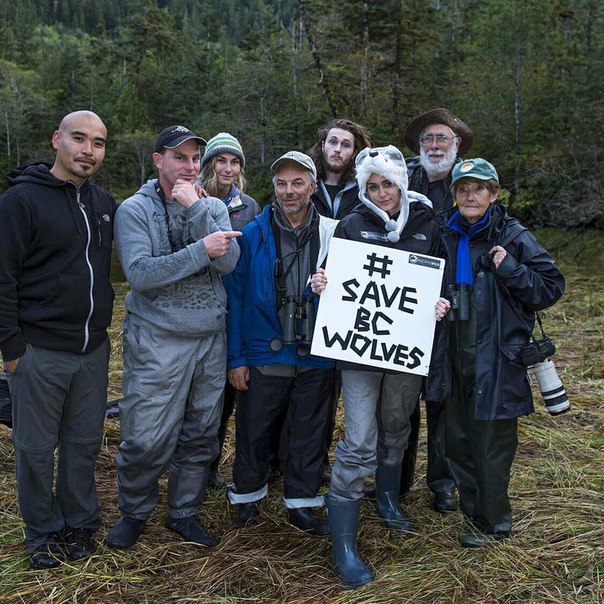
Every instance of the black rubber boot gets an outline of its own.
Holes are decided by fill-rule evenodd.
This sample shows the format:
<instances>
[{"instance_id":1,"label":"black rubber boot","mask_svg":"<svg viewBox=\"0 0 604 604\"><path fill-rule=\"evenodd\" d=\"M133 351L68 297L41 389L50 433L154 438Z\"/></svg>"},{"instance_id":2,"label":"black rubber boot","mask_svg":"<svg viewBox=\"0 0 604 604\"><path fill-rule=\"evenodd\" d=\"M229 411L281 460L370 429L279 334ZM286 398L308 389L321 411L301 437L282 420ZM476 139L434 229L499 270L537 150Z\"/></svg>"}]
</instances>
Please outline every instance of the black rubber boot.
<instances>
[{"instance_id":1,"label":"black rubber boot","mask_svg":"<svg viewBox=\"0 0 604 604\"><path fill-rule=\"evenodd\" d=\"M219 544L219 539L208 534L201 525L195 515L191 516L182 518L168 518L165 525L168 529L180 535L185 542L193 543L199 545L209 547L214 547Z\"/></svg>"},{"instance_id":2,"label":"black rubber boot","mask_svg":"<svg viewBox=\"0 0 604 604\"><path fill-rule=\"evenodd\" d=\"M379 465L376 474L376 510L379 516L383 519L386 526L394 530L405 532L409 532L414 529L410 521L401 510L399 500L401 473L401 464L395 465Z\"/></svg>"},{"instance_id":3,"label":"black rubber boot","mask_svg":"<svg viewBox=\"0 0 604 604\"><path fill-rule=\"evenodd\" d=\"M312 508L307 507L305 508L296 508L288 509L288 514L289 522L294 526L310 535L319 536L328 534L328 524L327 519L323 516L318 515L313 512Z\"/></svg>"},{"instance_id":4,"label":"black rubber boot","mask_svg":"<svg viewBox=\"0 0 604 604\"><path fill-rule=\"evenodd\" d=\"M361 500L352 502L336 500L328 493L325 498L328 514L329 531L332 543L332 556L333 566L340 579L346 586L354 588L364 585L374 580L374 576L359 555L357 547L357 535L358 531Z\"/></svg>"},{"instance_id":5,"label":"black rubber boot","mask_svg":"<svg viewBox=\"0 0 604 604\"><path fill-rule=\"evenodd\" d=\"M131 547L136 543L144 529L146 521L126 516L121 516L109 532L106 539L107 544L110 548L119 549L127 549Z\"/></svg>"},{"instance_id":6,"label":"black rubber boot","mask_svg":"<svg viewBox=\"0 0 604 604\"><path fill-rule=\"evenodd\" d=\"M237 513L233 519L233 526L237 528L242 528L246 526L248 522L257 517L260 513L258 502L254 501L255 502L243 503L237 505Z\"/></svg>"}]
</instances>

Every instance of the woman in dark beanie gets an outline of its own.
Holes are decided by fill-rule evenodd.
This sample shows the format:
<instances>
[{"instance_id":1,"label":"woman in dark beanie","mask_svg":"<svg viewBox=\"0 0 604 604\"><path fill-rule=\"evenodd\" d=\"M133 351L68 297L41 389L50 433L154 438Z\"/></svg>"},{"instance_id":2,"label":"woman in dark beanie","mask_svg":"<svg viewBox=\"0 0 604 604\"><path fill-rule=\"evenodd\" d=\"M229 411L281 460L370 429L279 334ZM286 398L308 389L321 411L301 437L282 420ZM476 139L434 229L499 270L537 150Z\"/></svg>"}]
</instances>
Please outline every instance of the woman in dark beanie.
<instances>
[{"instance_id":1,"label":"woman in dark beanie","mask_svg":"<svg viewBox=\"0 0 604 604\"><path fill-rule=\"evenodd\" d=\"M508 491L511 469L517 446L517 417L533 412L532 395L520 352L529 342L535 320L535 312L553 305L564 292L564 279L552 258L529 231L508 215L505 207L497 202L500 189L498 174L492 165L480 157L457 163L452 172L452 186L456 207L451 208L442 236L447 256L445 280L450 299L456 300L447 316L447 345L444 349L444 360L435 367L442 372L440 383L445 387L446 451L451 471L459 491L461 509L467 519L467 529L459 539L463 547L480 547L511 535L512 517Z\"/></svg>"},{"instance_id":2,"label":"woman in dark beanie","mask_svg":"<svg viewBox=\"0 0 604 604\"><path fill-rule=\"evenodd\" d=\"M228 133L223 132L216 135L208 141L201 162L202 169L200 174L199 183L209 195L223 200L227 206L229 216L233 230L241 230L257 216L261 211L257 202L251 197L243 192L245 182L244 175L245 157L239 140ZM225 482L220 473L219 466L222 447L224 443L228 421L234 409L236 398L236 392L227 380L225 388L223 410L218 436L219 438L220 450L210 467L209 486L225 486Z\"/></svg>"}]
</instances>

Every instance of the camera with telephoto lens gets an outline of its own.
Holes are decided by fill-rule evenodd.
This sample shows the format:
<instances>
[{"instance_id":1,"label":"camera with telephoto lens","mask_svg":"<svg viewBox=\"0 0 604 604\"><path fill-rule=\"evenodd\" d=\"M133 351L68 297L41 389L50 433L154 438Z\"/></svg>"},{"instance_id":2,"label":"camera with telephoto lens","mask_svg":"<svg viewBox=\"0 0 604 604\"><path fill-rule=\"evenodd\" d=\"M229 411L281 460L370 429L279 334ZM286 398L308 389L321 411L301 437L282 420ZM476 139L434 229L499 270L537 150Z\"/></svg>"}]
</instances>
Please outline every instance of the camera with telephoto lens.
<instances>
[{"instance_id":1,"label":"camera with telephoto lens","mask_svg":"<svg viewBox=\"0 0 604 604\"><path fill-rule=\"evenodd\" d=\"M538 340L534 340L522 348L520 355L522 363L527 367L537 364L554 355L556 350L555 346L551 338L545 336Z\"/></svg>"},{"instance_id":2,"label":"camera with telephoto lens","mask_svg":"<svg viewBox=\"0 0 604 604\"><path fill-rule=\"evenodd\" d=\"M285 344L292 344L296 343L295 351L296 355L302 358L307 358L310 354L311 344L315 321L315 309L313 299L306 296L286 296L281 312L282 332L282 339L273 339L269 345L272 352L279 352Z\"/></svg>"},{"instance_id":3,"label":"camera with telephoto lens","mask_svg":"<svg viewBox=\"0 0 604 604\"><path fill-rule=\"evenodd\" d=\"M561 380L558 375L554 364L550 357L557 351L553 342L548 336L543 336L540 340L536 340L523 347L520 354L521 361L527 368L529 375L536 377L540 391L548 411L553 416L562 414L570 410L570 403Z\"/></svg>"},{"instance_id":4,"label":"camera with telephoto lens","mask_svg":"<svg viewBox=\"0 0 604 604\"><path fill-rule=\"evenodd\" d=\"M470 319L470 297L469 286L466 284L449 284L446 288L446 297L449 301L451 305L446 317L447 321L466 321Z\"/></svg>"}]
</instances>

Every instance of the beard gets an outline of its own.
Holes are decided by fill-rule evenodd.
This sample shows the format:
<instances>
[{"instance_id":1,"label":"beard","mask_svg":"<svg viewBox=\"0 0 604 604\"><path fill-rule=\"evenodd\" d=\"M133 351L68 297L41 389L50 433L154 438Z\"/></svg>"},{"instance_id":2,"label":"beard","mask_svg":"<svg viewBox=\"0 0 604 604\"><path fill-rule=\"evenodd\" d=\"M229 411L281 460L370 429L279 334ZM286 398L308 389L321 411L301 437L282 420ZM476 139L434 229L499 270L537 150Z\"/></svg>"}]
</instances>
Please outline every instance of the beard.
<instances>
[{"instance_id":1,"label":"beard","mask_svg":"<svg viewBox=\"0 0 604 604\"><path fill-rule=\"evenodd\" d=\"M284 200L277 198L276 204L280 211L285 215L297 214L303 210L310 203L309 199L300 199L294 202L294 200L290 201L290 205L285 205Z\"/></svg>"},{"instance_id":2,"label":"beard","mask_svg":"<svg viewBox=\"0 0 604 604\"><path fill-rule=\"evenodd\" d=\"M324 156L323 161L324 167L327 172L330 172L340 174L346 171L354 161L350 160L345 163L331 163L328 158Z\"/></svg>"},{"instance_id":3,"label":"beard","mask_svg":"<svg viewBox=\"0 0 604 604\"><path fill-rule=\"evenodd\" d=\"M420 163L425 170L429 177L439 177L444 178L451 171L457 156L458 145L452 144L446 151L440 150L435 150L426 151L423 146L420 149ZM430 159L436 157L437 160Z\"/></svg>"}]
</instances>

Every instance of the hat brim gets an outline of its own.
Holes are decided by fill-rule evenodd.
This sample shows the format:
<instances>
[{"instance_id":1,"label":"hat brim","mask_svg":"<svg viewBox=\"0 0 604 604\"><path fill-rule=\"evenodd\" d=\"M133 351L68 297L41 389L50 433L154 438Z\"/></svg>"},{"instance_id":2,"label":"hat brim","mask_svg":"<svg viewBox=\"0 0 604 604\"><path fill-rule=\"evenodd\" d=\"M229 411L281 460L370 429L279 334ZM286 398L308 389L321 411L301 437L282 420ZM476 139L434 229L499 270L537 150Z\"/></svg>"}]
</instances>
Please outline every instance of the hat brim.
<instances>
[{"instance_id":1,"label":"hat brim","mask_svg":"<svg viewBox=\"0 0 604 604\"><path fill-rule=\"evenodd\" d=\"M172 149L176 148L183 143L189 140L197 140L199 144L204 146L207 145L207 141L200 137L193 135L184 135L177 138L172 141L168 144L163 145L163 148Z\"/></svg>"},{"instance_id":2,"label":"hat brim","mask_svg":"<svg viewBox=\"0 0 604 604\"><path fill-rule=\"evenodd\" d=\"M468 172L459 175L456 179L452 181L449 188L453 189L453 186L461 180L465 178L472 178L476 180L486 181L493 180L499 184L499 180L492 175L487 175L476 173Z\"/></svg>"},{"instance_id":3,"label":"hat brim","mask_svg":"<svg viewBox=\"0 0 604 604\"><path fill-rule=\"evenodd\" d=\"M404 137L406 146L415 153L420 154L419 138L421 133L429 124L442 124L447 126L461 138L461 142L458 151L458 155L462 156L471 148L473 141L473 133L469 126L445 108L435 108L413 119L407 127Z\"/></svg>"},{"instance_id":4,"label":"hat brim","mask_svg":"<svg viewBox=\"0 0 604 604\"><path fill-rule=\"evenodd\" d=\"M275 174L276 170L283 164L289 162L294 163L302 167L311 173L316 175L315 170L313 170L313 166L308 165L302 161L289 157L279 158L272 164L270 168L272 173Z\"/></svg>"}]
</instances>

